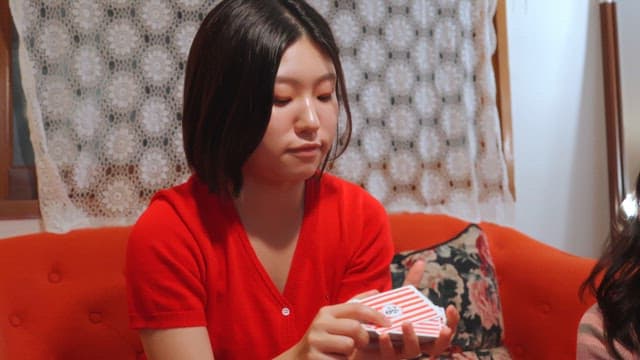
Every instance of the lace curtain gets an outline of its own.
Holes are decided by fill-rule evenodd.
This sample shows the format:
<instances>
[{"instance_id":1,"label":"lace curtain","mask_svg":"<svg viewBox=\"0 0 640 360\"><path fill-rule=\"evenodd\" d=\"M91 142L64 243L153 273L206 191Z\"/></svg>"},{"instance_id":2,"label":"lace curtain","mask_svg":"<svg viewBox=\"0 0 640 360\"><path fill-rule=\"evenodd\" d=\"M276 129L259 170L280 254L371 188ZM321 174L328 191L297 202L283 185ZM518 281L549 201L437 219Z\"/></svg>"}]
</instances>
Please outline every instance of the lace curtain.
<instances>
[{"instance_id":1,"label":"lace curtain","mask_svg":"<svg viewBox=\"0 0 640 360\"><path fill-rule=\"evenodd\" d=\"M132 224L137 218L155 191L183 181L190 175L182 152L180 127L183 73L189 47L199 23L217 1L189 0L94 1L90 0L9 0L20 38L21 75L27 100L27 113L36 162L40 206L46 231L61 232L80 227ZM366 0L346 1L312 0L313 4L330 22L341 50L353 112L354 132L351 145L331 171L366 188L392 212L407 211L446 213L473 221L511 222L513 201L508 189L495 99L496 93L491 57L496 45L492 22L497 0Z\"/></svg>"}]
</instances>

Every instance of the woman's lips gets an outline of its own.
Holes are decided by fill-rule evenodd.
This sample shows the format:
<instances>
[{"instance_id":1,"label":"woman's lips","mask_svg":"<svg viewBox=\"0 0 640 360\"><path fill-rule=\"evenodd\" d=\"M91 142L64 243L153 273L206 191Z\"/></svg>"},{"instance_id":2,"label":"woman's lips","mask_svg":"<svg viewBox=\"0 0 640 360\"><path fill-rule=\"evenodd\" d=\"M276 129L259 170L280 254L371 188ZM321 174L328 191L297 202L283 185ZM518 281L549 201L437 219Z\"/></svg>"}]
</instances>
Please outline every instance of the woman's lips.
<instances>
[{"instance_id":1,"label":"woman's lips","mask_svg":"<svg viewBox=\"0 0 640 360\"><path fill-rule=\"evenodd\" d=\"M316 158L321 152L321 146L318 144L311 144L307 145L304 145L288 149L288 152L297 157L302 158Z\"/></svg>"}]
</instances>

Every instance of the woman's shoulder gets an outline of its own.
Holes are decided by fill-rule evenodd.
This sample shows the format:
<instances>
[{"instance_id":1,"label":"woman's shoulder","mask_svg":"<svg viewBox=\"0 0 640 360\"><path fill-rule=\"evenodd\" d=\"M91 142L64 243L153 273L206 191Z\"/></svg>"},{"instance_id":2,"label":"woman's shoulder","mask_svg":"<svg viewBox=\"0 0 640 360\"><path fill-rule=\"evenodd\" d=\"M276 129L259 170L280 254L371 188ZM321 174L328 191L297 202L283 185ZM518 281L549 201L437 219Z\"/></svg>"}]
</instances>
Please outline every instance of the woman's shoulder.
<instances>
[{"instance_id":1,"label":"woman's shoulder","mask_svg":"<svg viewBox=\"0 0 640 360\"><path fill-rule=\"evenodd\" d=\"M356 215L361 214L377 218L386 214L386 211L382 203L371 194L364 188L358 184L353 183L331 174L324 173L320 180L321 188L320 195L321 201L325 206L333 207L329 204L334 204L345 209L344 213Z\"/></svg>"},{"instance_id":2,"label":"woman's shoulder","mask_svg":"<svg viewBox=\"0 0 640 360\"><path fill-rule=\"evenodd\" d=\"M320 180L324 191L327 192L335 192L339 193L343 196L352 197L358 197L366 199L370 201L378 202L362 185L354 183L344 179L332 174L325 173Z\"/></svg>"},{"instance_id":3,"label":"woman's shoulder","mask_svg":"<svg viewBox=\"0 0 640 360\"><path fill-rule=\"evenodd\" d=\"M607 348L604 340L603 329L602 316L597 303L589 308L583 315L579 323L577 341L577 359L608 359Z\"/></svg>"},{"instance_id":4,"label":"woman's shoulder","mask_svg":"<svg viewBox=\"0 0 640 360\"><path fill-rule=\"evenodd\" d=\"M584 312L580 321L578 331L579 335L581 334L590 336L601 337L602 335L603 324L602 315L597 303L595 303Z\"/></svg>"},{"instance_id":5,"label":"woman's shoulder","mask_svg":"<svg viewBox=\"0 0 640 360\"><path fill-rule=\"evenodd\" d=\"M211 208L216 208L216 197L208 192L205 185L201 184L193 175L185 182L166 189L161 190L155 193L146 209L141 214L134 225L131 238L153 238L157 235L165 235L178 232L192 233L195 227L201 226L203 211L212 212ZM204 206L204 202L210 202Z\"/></svg>"},{"instance_id":6,"label":"woman's shoulder","mask_svg":"<svg viewBox=\"0 0 640 360\"><path fill-rule=\"evenodd\" d=\"M609 352L606 343L604 332L603 317L597 302L588 309L584 313L579 323L577 341L577 359L586 359L584 360L600 359L604 360L613 358ZM617 342L613 344L623 359L639 359L638 355L632 353L626 349Z\"/></svg>"}]
</instances>

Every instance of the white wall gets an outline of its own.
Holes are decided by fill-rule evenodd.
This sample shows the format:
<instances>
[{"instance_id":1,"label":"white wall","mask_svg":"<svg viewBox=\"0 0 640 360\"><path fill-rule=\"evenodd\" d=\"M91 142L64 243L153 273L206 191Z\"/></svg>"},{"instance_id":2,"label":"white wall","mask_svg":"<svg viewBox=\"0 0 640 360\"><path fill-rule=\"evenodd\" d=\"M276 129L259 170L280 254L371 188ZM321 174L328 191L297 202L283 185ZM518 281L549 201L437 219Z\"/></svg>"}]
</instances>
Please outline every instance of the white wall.
<instances>
[{"instance_id":1,"label":"white wall","mask_svg":"<svg viewBox=\"0 0 640 360\"><path fill-rule=\"evenodd\" d=\"M608 233L608 194L603 91L598 1L594 0L507 0L507 8L512 104L516 200L516 228L546 243L575 254L596 257Z\"/></svg>"}]
</instances>

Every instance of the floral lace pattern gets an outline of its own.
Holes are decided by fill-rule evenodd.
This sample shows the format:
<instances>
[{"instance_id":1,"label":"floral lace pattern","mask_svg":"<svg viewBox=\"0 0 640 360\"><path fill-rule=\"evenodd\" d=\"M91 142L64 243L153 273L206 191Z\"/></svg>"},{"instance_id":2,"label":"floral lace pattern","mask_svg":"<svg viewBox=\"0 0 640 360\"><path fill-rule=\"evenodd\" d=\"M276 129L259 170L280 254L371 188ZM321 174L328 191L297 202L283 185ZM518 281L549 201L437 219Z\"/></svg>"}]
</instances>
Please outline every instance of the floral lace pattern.
<instances>
[{"instance_id":1,"label":"floral lace pattern","mask_svg":"<svg viewBox=\"0 0 640 360\"><path fill-rule=\"evenodd\" d=\"M400 286L404 280L406 271L415 261L422 260L426 262L425 271L418 288L436 304L443 307L452 304L459 310L461 318L452 345L455 353L472 351L475 357L463 357L461 358L498 359L509 358L505 349L507 357L500 356L489 350L502 346L503 334L503 322L496 276L486 237L479 227L472 224L456 237L435 247L404 252L396 254L391 265L391 269L394 287Z\"/></svg>"},{"instance_id":2,"label":"floral lace pattern","mask_svg":"<svg viewBox=\"0 0 640 360\"><path fill-rule=\"evenodd\" d=\"M139 216L156 190L184 181L189 174L183 154L180 122L185 63L190 44L201 21L218 0L109 0L101 1L79 0L10 0L10 6L20 38L22 82L28 102L28 118L38 177L39 200L45 231L61 232L80 227L132 224ZM502 150L491 56L496 46L493 22L497 0L354 0L350 1L308 0L331 24L341 53L354 121L352 142L346 153L335 163L331 171L368 189L390 212L409 211L446 213L472 221L509 222L513 207Z\"/></svg>"}]
</instances>

